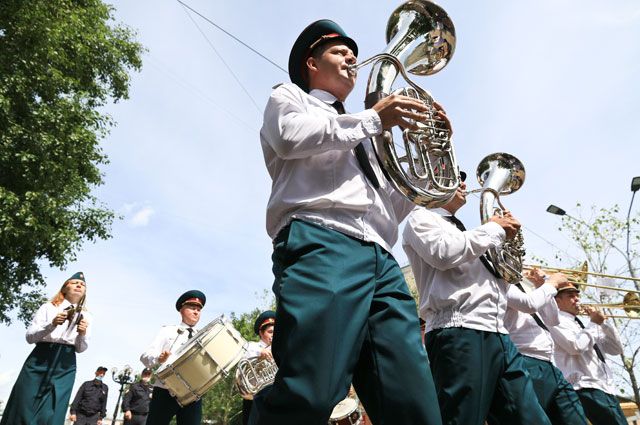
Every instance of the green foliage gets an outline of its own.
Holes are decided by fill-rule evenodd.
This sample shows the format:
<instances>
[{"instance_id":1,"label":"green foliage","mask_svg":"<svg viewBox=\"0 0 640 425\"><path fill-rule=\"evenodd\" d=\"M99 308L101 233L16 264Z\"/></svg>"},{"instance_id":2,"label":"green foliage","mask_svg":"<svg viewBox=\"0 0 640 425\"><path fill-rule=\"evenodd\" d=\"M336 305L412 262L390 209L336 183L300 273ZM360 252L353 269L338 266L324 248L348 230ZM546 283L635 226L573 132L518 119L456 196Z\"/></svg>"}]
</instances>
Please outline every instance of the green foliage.
<instances>
[{"instance_id":1,"label":"green foliage","mask_svg":"<svg viewBox=\"0 0 640 425\"><path fill-rule=\"evenodd\" d=\"M608 271L611 267L610 254L616 251L620 253L625 260L624 268L617 267L614 272L634 275L633 265L626 262L626 252L623 241L626 237L627 229L627 221L619 218L620 209L618 205L608 208L599 208L592 206L586 213L579 202L576 206L579 221L567 216L563 217L560 231L568 233L572 240L576 242L589 264L590 269L603 273ZM638 255L636 247L640 239L637 232L632 232L630 239L629 259L635 259ZM639 222L639 215L630 218L629 225L631 229L636 228Z\"/></svg>"},{"instance_id":2,"label":"green foliage","mask_svg":"<svg viewBox=\"0 0 640 425\"><path fill-rule=\"evenodd\" d=\"M109 116L100 111L110 100L115 102L128 97L129 71L140 69L142 48L134 39L134 33L127 27L113 23L113 8L98 0L1 0L0 5L0 305L0 322L11 323L9 312L17 307L19 320L27 321L43 298L42 288L44 280L39 268L43 264L61 268L74 259L83 242L108 238L114 214L91 195L91 190L103 183L99 167L108 162L99 145L113 123Z\"/></svg>"}]
</instances>

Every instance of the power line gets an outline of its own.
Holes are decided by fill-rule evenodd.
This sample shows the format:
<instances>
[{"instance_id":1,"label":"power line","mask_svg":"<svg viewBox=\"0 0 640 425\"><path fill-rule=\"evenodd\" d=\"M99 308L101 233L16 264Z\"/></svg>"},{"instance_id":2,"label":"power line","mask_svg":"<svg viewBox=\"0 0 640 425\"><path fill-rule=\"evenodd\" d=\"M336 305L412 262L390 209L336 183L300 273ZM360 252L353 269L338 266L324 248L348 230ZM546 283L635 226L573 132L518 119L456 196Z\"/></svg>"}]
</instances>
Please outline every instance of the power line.
<instances>
[{"instance_id":1,"label":"power line","mask_svg":"<svg viewBox=\"0 0 640 425\"><path fill-rule=\"evenodd\" d=\"M271 64L284 72L288 75L288 71L283 68L279 65L255 49L232 34L228 31L224 29L210 19L200 13L185 3L180 0L177 0L180 4L187 8L215 27L247 48Z\"/></svg>"},{"instance_id":2,"label":"power line","mask_svg":"<svg viewBox=\"0 0 640 425\"><path fill-rule=\"evenodd\" d=\"M241 88L250 99L254 105L259 114L261 115L261 110L257 103L246 88L242 83L238 77L227 63L222 56L197 23L193 18L185 6L180 2L183 6L183 9L189 18L207 42L211 48L220 60L231 74Z\"/></svg>"}]
</instances>

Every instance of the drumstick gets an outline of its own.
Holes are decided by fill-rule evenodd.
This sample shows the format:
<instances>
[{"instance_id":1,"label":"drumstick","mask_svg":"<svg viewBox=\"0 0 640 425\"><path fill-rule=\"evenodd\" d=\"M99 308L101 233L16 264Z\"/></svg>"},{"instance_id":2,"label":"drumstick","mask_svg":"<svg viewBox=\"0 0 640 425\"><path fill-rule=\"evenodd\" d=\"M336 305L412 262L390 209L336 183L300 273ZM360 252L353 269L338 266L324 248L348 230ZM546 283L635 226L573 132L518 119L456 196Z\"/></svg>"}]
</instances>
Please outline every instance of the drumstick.
<instances>
[{"instance_id":1,"label":"drumstick","mask_svg":"<svg viewBox=\"0 0 640 425\"><path fill-rule=\"evenodd\" d=\"M172 351L172 349L178 339L178 337L176 337L170 347L168 351L171 353ZM177 329L178 336L184 333L184 330L180 328Z\"/></svg>"}]
</instances>

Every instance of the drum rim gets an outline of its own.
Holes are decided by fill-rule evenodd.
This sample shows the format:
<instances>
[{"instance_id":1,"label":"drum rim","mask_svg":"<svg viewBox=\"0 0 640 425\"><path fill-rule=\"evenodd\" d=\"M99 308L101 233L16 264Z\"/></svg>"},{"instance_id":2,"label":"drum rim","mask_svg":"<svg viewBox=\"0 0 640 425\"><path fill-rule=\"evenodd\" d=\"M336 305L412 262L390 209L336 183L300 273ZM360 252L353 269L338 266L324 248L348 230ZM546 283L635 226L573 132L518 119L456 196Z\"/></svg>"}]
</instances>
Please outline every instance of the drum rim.
<instances>
[{"instance_id":1,"label":"drum rim","mask_svg":"<svg viewBox=\"0 0 640 425\"><path fill-rule=\"evenodd\" d=\"M339 402L334 408L334 409L341 403L348 401L353 404L354 409L349 411L349 412L341 416L337 417L330 416L330 420L337 421L350 417L354 412L359 411L359 405L358 401L350 397L347 397ZM332 413L333 415L333 410Z\"/></svg>"}]
</instances>

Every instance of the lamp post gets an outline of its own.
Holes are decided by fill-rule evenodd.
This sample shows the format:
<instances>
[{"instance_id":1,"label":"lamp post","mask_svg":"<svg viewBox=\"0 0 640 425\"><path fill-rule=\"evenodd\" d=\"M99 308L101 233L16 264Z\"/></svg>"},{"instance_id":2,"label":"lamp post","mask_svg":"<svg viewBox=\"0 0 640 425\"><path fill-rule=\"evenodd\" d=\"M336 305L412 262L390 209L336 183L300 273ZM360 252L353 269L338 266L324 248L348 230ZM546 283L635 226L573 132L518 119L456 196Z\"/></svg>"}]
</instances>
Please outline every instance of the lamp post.
<instances>
[{"instance_id":1,"label":"lamp post","mask_svg":"<svg viewBox=\"0 0 640 425\"><path fill-rule=\"evenodd\" d=\"M628 249L627 247L627 252L623 251L618 247L611 242L607 240L604 236L595 230L593 231L604 239L610 246L621 254L627 263L628 270L631 276L635 278L635 271L633 267L629 253ZM588 227L590 226L582 220L567 214L565 210L555 205L552 204L547 207L546 211L552 214L561 216L565 216L572 220L582 224ZM629 218L627 218L627 246L628 248L629 222ZM637 181L638 188L636 188L636 192L640 186L640 177L638 177L633 180L639 179Z\"/></svg>"},{"instance_id":2,"label":"lamp post","mask_svg":"<svg viewBox=\"0 0 640 425\"><path fill-rule=\"evenodd\" d=\"M129 365L125 365L125 366L121 371L114 367L111 371L113 381L120 385L119 394L116 404L114 412L112 421L112 425L115 425L120 403L124 390L124 386L133 382L132 369Z\"/></svg>"},{"instance_id":3,"label":"lamp post","mask_svg":"<svg viewBox=\"0 0 640 425\"><path fill-rule=\"evenodd\" d=\"M636 192L640 189L640 176L632 178L631 186L632 196L629 207L627 217L626 225L627 229L626 240L626 250L627 258L630 258L630 218L632 207ZM633 272L630 267L630 270L632 277L635 277Z\"/></svg>"}]
</instances>

